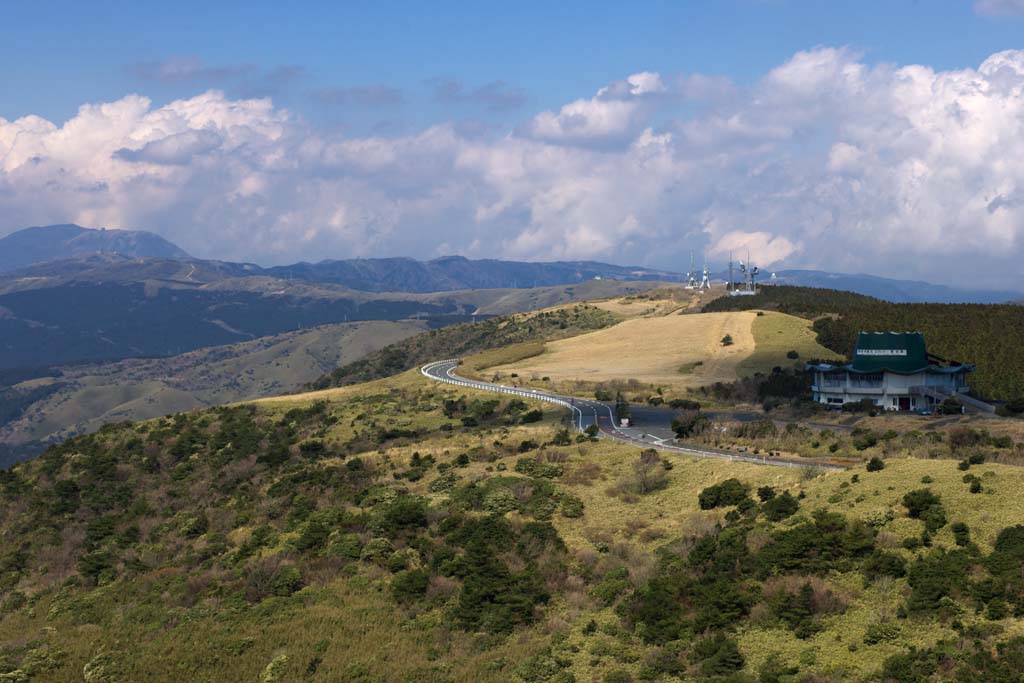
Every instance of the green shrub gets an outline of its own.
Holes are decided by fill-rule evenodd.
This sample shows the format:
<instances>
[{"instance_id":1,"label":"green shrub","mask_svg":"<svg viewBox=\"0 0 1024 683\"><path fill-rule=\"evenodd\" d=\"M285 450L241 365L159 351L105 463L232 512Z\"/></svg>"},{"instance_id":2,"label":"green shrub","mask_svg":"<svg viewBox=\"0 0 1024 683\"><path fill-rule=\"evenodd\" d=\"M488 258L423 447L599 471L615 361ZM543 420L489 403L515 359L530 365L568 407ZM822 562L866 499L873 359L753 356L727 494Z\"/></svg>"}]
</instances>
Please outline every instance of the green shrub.
<instances>
[{"instance_id":1,"label":"green shrub","mask_svg":"<svg viewBox=\"0 0 1024 683\"><path fill-rule=\"evenodd\" d=\"M695 400L678 398L670 400L668 405L673 409L678 410L699 411L701 408L701 404Z\"/></svg>"},{"instance_id":2,"label":"green shrub","mask_svg":"<svg viewBox=\"0 0 1024 683\"><path fill-rule=\"evenodd\" d=\"M699 493L698 501L701 509L706 510L739 504L747 499L748 487L737 479L731 478L717 484L704 489Z\"/></svg>"},{"instance_id":3,"label":"green shrub","mask_svg":"<svg viewBox=\"0 0 1024 683\"><path fill-rule=\"evenodd\" d=\"M965 547L969 545L970 541L970 535L968 526L962 522L956 522L951 525L951 530L954 535L955 541L958 546Z\"/></svg>"},{"instance_id":4,"label":"green shrub","mask_svg":"<svg viewBox=\"0 0 1024 683\"><path fill-rule=\"evenodd\" d=\"M873 432L869 431L853 438L852 444L857 451L862 451L877 445L878 441L877 435Z\"/></svg>"},{"instance_id":5,"label":"green shrub","mask_svg":"<svg viewBox=\"0 0 1024 683\"><path fill-rule=\"evenodd\" d=\"M426 593L429 582L429 573L421 568L397 572L392 580L391 589L392 595L396 601L402 604L410 604L422 598Z\"/></svg>"},{"instance_id":6,"label":"green shrub","mask_svg":"<svg viewBox=\"0 0 1024 683\"><path fill-rule=\"evenodd\" d=\"M970 566L970 558L961 550L947 552L943 550L933 550L931 554L916 561L908 570L908 583L912 589L907 606L911 612L924 612L937 610L943 606L943 599L952 597L953 593L965 589Z\"/></svg>"},{"instance_id":7,"label":"green shrub","mask_svg":"<svg viewBox=\"0 0 1024 683\"><path fill-rule=\"evenodd\" d=\"M936 409L936 413L943 415L951 415L963 413L963 405L961 401L954 397L950 397L943 400Z\"/></svg>"},{"instance_id":8,"label":"green shrub","mask_svg":"<svg viewBox=\"0 0 1024 683\"><path fill-rule=\"evenodd\" d=\"M702 638L696 642L690 656L691 661L697 664L701 672L706 676L725 676L743 669L745 661L735 641L721 632L717 632L712 635Z\"/></svg>"},{"instance_id":9,"label":"green shrub","mask_svg":"<svg viewBox=\"0 0 1024 683\"><path fill-rule=\"evenodd\" d=\"M279 569L274 576L271 585L271 593L276 596L285 597L289 596L301 589L303 584L300 570L296 567L288 565Z\"/></svg>"},{"instance_id":10,"label":"green shrub","mask_svg":"<svg viewBox=\"0 0 1024 683\"><path fill-rule=\"evenodd\" d=\"M539 409L532 409L523 414L520 419L520 423L526 424L540 422L543 418L543 412Z\"/></svg>"},{"instance_id":11,"label":"green shrub","mask_svg":"<svg viewBox=\"0 0 1024 683\"><path fill-rule=\"evenodd\" d=\"M296 550L301 553L316 550L324 546L328 538L330 531L326 525L322 522L314 519L307 522L302 526L299 536L294 539L293 544Z\"/></svg>"},{"instance_id":12,"label":"green shrub","mask_svg":"<svg viewBox=\"0 0 1024 683\"><path fill-rule=\"evenodd\" d=\"M584 504L582 500L574 496L567 494L563 494L560 503L560 509L563 516L567 518L578 518L583 516L584 512Z\"/></svg>"},{"instance_id":13,"label":"green shrub","mask_svg":"<svg viewBox=\"0 0 1024 683\"><path fill-rule=\"evenodd\" d=\"M903 496L903 505L907 508L909 517L924 521L926 530L932 534L946 524L946 516L939 497L926 488L909 492Z\"/></svg>"},{"instance_id":14,"label":"green shrub","mask_svg":"<svg viewBox=\"0 0 1024 683\"><path fill-rule=\"evenodd\" d=\"M863 640L865 644L872 645L882 642L894 641L898 639L901 631L899 625L891 622L870 624L865 633Z\"/></svg>"},{"instance_id":15,"label":"green shrub","mask_svg":"<svg viewBox=\"0 0 1024 683\"><path fill-rule=\"evenodd\" d=\"M875 549L866 559L863 565L862 570L866 581L873 581L883 576L900 578L906 575L906 562L901 556Z\"/></svg>"},{"instance_id":16,"label":"green shrub","mask_svg":"<svg viewBox=\"0 0 1024 683\"><path fill-rule=\"evenodd\" d=\"M789 517L796 513L799 509L799 502L788 491L766 501L762 506L762 510L766 518L772 521L780 521Z\"/></svg>"},{"instance_id":17,"label":"green shrub","mask_svg":"<svg viewBox=\"0 0 1024 683\"><path fill-rule=\"evenodd\" d=\"M606 607L612 605L618 597L626 592L630 586L628 578L628 571L625 567L610 571L599 583L592 587L590 593L601 605Z\"/></svg>"},{"instance_id":18,"label":"green shrub","mask_svg":"<svg viewBox=\"0 0 1024 683\"><path fill-rule=\"evenodd\" d=\"M884 469L885 465L883 460L877 456L873 456L869 461L866 467L867 471L872 472L880 471Z\"/></svg>"},{"instance_id":19,"label":"green shrub","mask_svg":"<svg viewBox=\"0 0 1024 683\"><path fill-rule=\"evenodd\" d=\"M938 661L934 654L927 650L919 650L911 649L909 653L893 655L885 660L882 670L882 680L888 683L926 683L938 668Z\"/></svg>"},{"instance_id":20,"label":"green shrub","mask_svg":"<svg viewBox=\"0 0 1024 683\"><path fill-rule=\"evenodd\" d=\"M676 417L671 423L671 427L677 438L686 438L703 433L711 424L709 419L698 411L685 411Z\"/></svg>"}]
</instances>

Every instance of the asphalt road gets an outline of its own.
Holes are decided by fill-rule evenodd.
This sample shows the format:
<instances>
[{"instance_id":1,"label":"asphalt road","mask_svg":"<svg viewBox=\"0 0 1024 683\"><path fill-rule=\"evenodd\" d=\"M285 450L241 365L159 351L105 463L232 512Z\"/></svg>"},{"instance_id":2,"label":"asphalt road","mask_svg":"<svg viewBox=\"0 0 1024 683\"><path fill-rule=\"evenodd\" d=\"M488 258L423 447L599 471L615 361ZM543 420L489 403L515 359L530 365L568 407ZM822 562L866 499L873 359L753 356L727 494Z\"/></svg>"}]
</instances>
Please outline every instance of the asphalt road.
<instances>
[{"instance_id":1,"label":"asphalt road","mask_svg":"<svg viewBox=\"0 0 1024 683\"><path fill-rule=\"evenodd\" d=\"M574 425L579 432L594 424L598 426L600 436L637 446L693 456L737 461L763 465L787 467L814 467L841 470L846 468L836 465L798 462L766 456L743 455L709 447L688 445L677 442L671 430L671 411L657 408L632 407L635 423L630 427L621 427L616 424L611 405L598 401L554 394L546 391L491 383L465 378L455 373L460 361L456 358L426 364L421 369L421 373L432 380L469 388L517 396L526 399L538 400L563 407L572 412Z\"/></svg>"}]
</instances>

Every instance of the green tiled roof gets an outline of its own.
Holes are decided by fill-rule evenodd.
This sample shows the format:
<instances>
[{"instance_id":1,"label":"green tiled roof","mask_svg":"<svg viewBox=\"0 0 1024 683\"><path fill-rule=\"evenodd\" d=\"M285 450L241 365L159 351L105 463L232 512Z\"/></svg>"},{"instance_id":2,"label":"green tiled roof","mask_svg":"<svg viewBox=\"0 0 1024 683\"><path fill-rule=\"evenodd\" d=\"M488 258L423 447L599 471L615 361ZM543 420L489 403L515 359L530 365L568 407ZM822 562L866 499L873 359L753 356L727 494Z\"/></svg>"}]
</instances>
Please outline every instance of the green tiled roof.
<instances>
[{"instance_id":1,"label":"green tiled roof","mask_svg":"<svg viewBox=\"0 0 1024 683\"><path fill-rule=\"evenodd\" d=\"M860 332L858 337L851 368L855 372L878 372L887 371L903 374L911 374L925 370L929 367L924 338L920 332Z\"/></svg>"}]
</instances>

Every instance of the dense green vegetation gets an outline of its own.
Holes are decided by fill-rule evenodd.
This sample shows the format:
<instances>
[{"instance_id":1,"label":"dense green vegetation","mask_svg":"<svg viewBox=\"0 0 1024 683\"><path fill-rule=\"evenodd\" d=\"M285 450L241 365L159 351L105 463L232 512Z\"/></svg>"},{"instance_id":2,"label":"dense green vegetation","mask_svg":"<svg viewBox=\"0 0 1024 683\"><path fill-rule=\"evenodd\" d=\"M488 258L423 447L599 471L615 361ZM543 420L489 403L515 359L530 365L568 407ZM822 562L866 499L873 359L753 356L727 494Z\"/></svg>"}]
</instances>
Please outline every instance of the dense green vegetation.
<instances>
[{"instance_id":1,"label":"dense green vegetation","mask_svg":"<svg viewBox=\"0 0 1024 683\"><path fill-rule=\"evenodd\" d=\"M960 550L926 549L909 562L880 546L878 531L868 524L820 509L792 524L765 532L763 519L779 521L796 513L799 504L790 496L783 517L771 512L782 498L769 489L758 491L763 503L756 505L740 482L732 478L701 492L701 507L736 504L728 523L686 545L666 545L660 552L656 574L621 603L621 614L645 641L661 648L645 664L643 679L681 672L687 659L697 662L705 679L724 681L850 680L841 670L832 672L839 678L798 678L804 666L785 665L769 656L756 679L737 674L746 665L732 635L750 620L791 630L798 639L806 640L823 630L828 619L847 610L847 600L826 578L856 572L867 582L908 577L909 593L892 618L868 625L862 644L869 646L898 639L902 631L931 618L948 622L963 638L957 642L940 641L936 647L889 656L884 662L882 680L911 683L939 680L1019 680L1024 638L997 639L1002 627L965 626L958 618L966 607L997 621L1009 615L1024 615L1024 525L1007 528L998 535L993 552L986 555L965 539ZM941 502L928 490L909 492L904 501L914 517L941 514ZM962 537L967 533L966 525L960 525ZM852 640L851 652L860 647Z\"/></svg>"},{"instance_id":2,"label":"dense green vegetation","mask_svg":"<svg viewBox=\"0 0 1024 683\"><path fill-rule=\"evenodd\" d=\"M456 357L518 343L562 338L609 326L619 321L613 314L590 305L578 304L535 314L519 314L499 317L473 323L463 323L431 331L391 345L362 359L341 367L309 385L314 390L349 385L390 376L434 360Z\"/></svg>"},{"instance_id":3,"label":"dense green vegetation","mask_svg":"<svg viewBox=\"0 0 1024 683\"><path fill-rule=\"evenodd\" d=\"M122 423L54 446L33 462L0 474L0 617L39 604L77 624L94 624L109 634L108 645L120 634L166 628L164 616L179 610L257 620L269 610L291 610L311 600L310 596L287 602L305 588L316 589L335 576L388 575L392 600L417 612L436 610L464 631L502 634L535 621L552 593L567 578L566 548L550 521L561 505L565 515L582 514L582 504L564 495L551 481L562 469L535 455L517 455L516 473L466 482L458 471L476 460L524 451L519 441L487 452L466 452L443 459L415 452L408 461L385 466L370 456L387 444L536 421L523 401L448 399L431 391L394 391L352 400L346 407L351 425L341 425L342 414L325 403L304 404L286 411L265 411L252 406L227 407L141 424ZM29 681L63 661L46 645L11 648L0 643L0 681ZM148 679L147 664L100 649L96 666L106 661L128 680ZM430 490L448 495L439 506L407 486L431 473ZM102 610L92 605L109 588L117 588L113 604ZM393 417L403 412L417 416L410 425L395 426ZM370 416L383 408L392 418L379 423ZM57 659L41 669L34 661L45 655ZM195 673L206 670L202 662L193 663ZM519 522L505 518L516 511Z\"/></svg>"},{"instance_id":4,"label":"dense green vegetation","mask_svg":"<svg viewBox=\"0 0 1024 683\"><path fill-rule=\"evenodd\" d=\"M292 681L582 683L589 680L731 682L1010 680L1023 647L1016 638L1024 612L1024 530L1012 506L1022 481L1016 471L988 457L1014 442L964 426L924 443L954 449L958 461L894 459L852 472L804 472L668 455L574 434L550 412L527 401L428 383L413 372L383 382L341 390L335 402L296 399L219 408L136 424L121 423L55 446L36 460L0 473L0 682L224 680ZM766 420L742 424L743 438L777 448L808 434ZM912 437L860 429L842 439L872 441L866 454Z\"/></svg>"},{"instance_id":5,"label":"dense green vegetation","mask_svg":"<svg viewBox=\"0 0 1024 683\"><path fill-rule=\"evenodd\" d=\"M895 304L848 292L787 286L765 286L753 297L719 297L705 306L704 311L767 309L815 319L814 327L820 344L832 350L851 356L858 331L918 331L923 333L930 353L948 359L977 365L977 371L968 378L972 388L984 397L1008 400L1024 396L1024 346L1019 341L1024 338L1024 306L1009 304Z\"/></svg>"}]
</instances>

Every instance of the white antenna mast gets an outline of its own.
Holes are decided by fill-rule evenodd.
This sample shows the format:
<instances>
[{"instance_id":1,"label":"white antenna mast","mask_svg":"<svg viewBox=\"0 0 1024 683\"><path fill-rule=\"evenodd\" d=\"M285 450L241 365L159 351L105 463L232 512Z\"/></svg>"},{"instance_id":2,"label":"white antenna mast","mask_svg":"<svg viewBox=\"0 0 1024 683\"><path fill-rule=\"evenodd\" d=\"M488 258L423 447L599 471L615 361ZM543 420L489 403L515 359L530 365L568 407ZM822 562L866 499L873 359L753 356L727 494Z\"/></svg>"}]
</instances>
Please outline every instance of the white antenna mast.
<instances>
[{"instance_id":1,"label":"white antenna mast","mask_svg":"<svg viewBox=\"0 0 1024 683\"><path fill-rule=\"evenodd\" d=\"M709 276L709 270L705 252L704 257L704 264L702 274L702 279L699 288L701 291L710 290L711 286Z\"/></svg>"}]
</instances>

